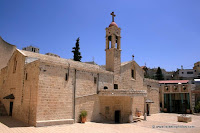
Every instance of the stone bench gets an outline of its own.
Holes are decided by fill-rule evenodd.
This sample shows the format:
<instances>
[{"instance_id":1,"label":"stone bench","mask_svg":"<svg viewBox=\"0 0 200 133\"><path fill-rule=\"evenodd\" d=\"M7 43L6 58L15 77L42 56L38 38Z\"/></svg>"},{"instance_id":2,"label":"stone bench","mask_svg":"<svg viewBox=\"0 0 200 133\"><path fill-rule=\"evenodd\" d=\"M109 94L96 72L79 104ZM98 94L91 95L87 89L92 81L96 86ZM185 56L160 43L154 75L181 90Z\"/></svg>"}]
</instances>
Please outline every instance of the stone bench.
<instances>
[{"instance_id":1,"label":"stone bench","mask_svg":"<svg viewBox=\"0 0 200 133\"><path fill-rule=\"evenodd\" d=\"M187 115L179 115L178 117L177 115L178 121L179 122L186 122L187 123L192 121L192 120L191 116Z\"/></svg>"}]
</instances>

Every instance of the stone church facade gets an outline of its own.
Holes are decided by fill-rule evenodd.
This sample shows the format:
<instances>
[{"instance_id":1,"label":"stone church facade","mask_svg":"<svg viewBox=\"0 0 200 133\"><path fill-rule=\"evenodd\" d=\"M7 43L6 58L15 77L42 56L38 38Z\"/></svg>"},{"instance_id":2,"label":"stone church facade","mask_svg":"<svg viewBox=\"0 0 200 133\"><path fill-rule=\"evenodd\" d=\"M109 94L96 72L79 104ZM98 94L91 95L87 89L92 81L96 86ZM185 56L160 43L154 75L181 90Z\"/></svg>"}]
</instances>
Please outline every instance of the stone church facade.
<instances>
[{"instance_id":1,"label":"stone church facade","mask_svg":"<svg viewBox=\"0 0 200 133\"><path fill-rule=\"evenodd\" d=\"M105 67L100 66L95 64L91 64L74 61L70 59L65 59L49 55L45 55L24 50L15 49L7 62L3 61L3 56L0 57L0 63L6 63L7 65L0 70L0 101L5 107L7 114L15 118L34 126L42 126L80 122L80 111L85 110L88 112L87 121L102 122L115 122L124 123L129 121L130 114L135 115L137 111L141 111L143 115L146 112L150 114L158 113L160 111L159 104L159 90L158 81L145 79L143 70L134 60L121 63L121 30L114 21L114 17L110 25L106 29L106 63ZM7 46L1 43L0 47L4 47ZM3 53L9 52L2 48Z\"/></svg>"}]
</instances>

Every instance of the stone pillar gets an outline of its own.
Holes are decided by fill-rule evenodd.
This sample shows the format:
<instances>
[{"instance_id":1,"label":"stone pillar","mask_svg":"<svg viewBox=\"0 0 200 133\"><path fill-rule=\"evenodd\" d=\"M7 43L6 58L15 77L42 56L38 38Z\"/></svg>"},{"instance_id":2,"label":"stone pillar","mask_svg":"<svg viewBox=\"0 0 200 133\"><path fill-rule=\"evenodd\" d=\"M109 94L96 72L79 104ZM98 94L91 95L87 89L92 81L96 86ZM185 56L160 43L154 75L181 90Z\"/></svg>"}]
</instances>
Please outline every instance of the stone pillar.
<instances>
[{"instance_id":1,"label":"stone pillar","mask_svg":"<svg viewBox=\"0 0 200 133\"><path fill-rule=\"evenodd\" d=\"M111 48L115 48L116 38L114 34L113 33L111 40L112 40L111 43Z\"/></svg>"},{"instance_id":2,"label":"stone pillar","mask_svg":"<svg viewBox=\"0 0 200 133\"><path fill-rule=\"evenodd\" d=\"M193 113L194 112L194 108L192 106L192 97L191 90L188 95L189 97L189 101L191 113Z\"/></svg>"},{"instance_id":3,"label":"stone pillar","mask_svg":"<svg viewBox=\"0 0 200 133\"><path fill-rule=\"evenodd\" d=\"M106 49L109 49L109 41L107 35L106 38Z\"/></svg>"},{"instance_id":4,"label":"stone pillar","mask_svg":"<svg viewBox=\"0 0 200 133\"><path fill-rule=\"evenodd\" d=\"M164 94L163 89L165 89L161 87L161 91L162 103L162 110L164 110Z\"/></svg>"},{"instance_id":5,"label":"stone pillar","mask_svg":"<svg viewBox=\"0 0 200 133\"><path fill-rule=\"evenodd\" d=\"M146 112L147 114L146 103L146 97L144 97L144 117Z\"/></svg>"},{"instance_id":6,"label":"stone pillar","mask_svg":"<svg viewBox=\"0 0 200 133\"><path fill-rule=\"evenodd\" d=\"M169 102L170 107L169 111L172 112L172 104L171 93L169 94L169 98L170 104Z\"/></svg>"},{"instance_id":7,"label":"stone pillar","mask_svg":"<svg viewBox=\"0 0 200 133\"><path fill-rule=\"evenodd\" d=\"M122 37L118 36L117 45L117 49L121 49L121 38Z\"/></svg>"},{"instance_id":8,"label":"stone pillar","mask_svg":"<svg viewBox=\"0 0 200 133\"><path fill-rule=\"evenodd\" d=\"M130 100L131 107L131 111L133 114L133 97L131 97L131 102Z\"/></svg>"}]
</instances>

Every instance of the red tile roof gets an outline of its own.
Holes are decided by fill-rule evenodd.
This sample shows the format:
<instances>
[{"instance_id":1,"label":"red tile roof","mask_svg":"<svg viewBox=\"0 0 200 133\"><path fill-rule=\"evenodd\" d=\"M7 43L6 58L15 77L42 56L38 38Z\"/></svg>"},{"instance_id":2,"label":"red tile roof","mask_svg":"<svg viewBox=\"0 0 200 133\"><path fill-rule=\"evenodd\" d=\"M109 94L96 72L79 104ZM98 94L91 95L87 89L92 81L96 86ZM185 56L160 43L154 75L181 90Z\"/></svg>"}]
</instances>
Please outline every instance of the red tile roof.
<instances>
[{"instance_id":1,"label":"red tile roof","mask_svg":"<svg viewBox=\"0 0 200 133\"><path fill-rule=\"evenodd\" d=\"M188 80L163 80L158 82L161 84L165 84L164 83L166 84L175 83L188 83L190 81Z\"/></svg>"},{"instance_id":2,"label":"red tile roof","mask_svg":"<svg viewBox=\"0 0 200 133\"><path fill-rule=\"evenodd\" d=\"M114 26L118 27L116 23L115 22L111 22L111 25L110 23L109 27Z\"/></svg>"}]
</instances>

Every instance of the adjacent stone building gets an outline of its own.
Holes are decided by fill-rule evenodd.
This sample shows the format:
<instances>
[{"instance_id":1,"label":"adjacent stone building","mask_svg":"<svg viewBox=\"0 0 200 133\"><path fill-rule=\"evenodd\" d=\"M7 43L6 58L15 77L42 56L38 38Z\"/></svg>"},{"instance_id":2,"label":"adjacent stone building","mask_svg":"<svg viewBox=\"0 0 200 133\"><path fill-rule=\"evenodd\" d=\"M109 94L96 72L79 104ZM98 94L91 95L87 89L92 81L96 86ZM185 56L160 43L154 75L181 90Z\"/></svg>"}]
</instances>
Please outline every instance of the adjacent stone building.
<instances>
[{"instance_id":1,"label":"adjacent stone building","mask_svg":"<svg viewBox=\"0 0 200 133\"><path fill-rule=\"evenodd\" d=\"M0 70L0 100L3 103L8 114L15 118L34 126L41 126L79 122L80 120L80 112L85 109L88 112L87 121L104 122L112 122L121 123L129 121L129 116L131 115L135 116L138 110L144 114L147 110L149 115L155 113L159 113L159 92L158 81L146 79L144 77L144 73L140 66L134 61L125 62L121 63L121 30L114 21L114 12L113 14L113 20L110 25L106 29L106 63L105 67L100 66L93 64L79 62L68 59L59 58L59 56L53 56L50 54L45 55L29 51L16 49L10 58L6 66ZM1 59L0 62L4 62Z\"/></svg>"},{"instance_id":2,"label":"adjacent stone building","mask_svg":"<svg viewBox=\"0 0 200 133\"><path fill-rule=\"evenodd\" d=\"M192 99L192 92L195 88L195 85L190 83L190 81L188 80L162 80L164 81L159 81L160 85L160 106L162 111L172 113L192 113L194 109L195 103Z\"/></svg>"}]
</instances>

